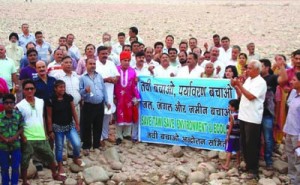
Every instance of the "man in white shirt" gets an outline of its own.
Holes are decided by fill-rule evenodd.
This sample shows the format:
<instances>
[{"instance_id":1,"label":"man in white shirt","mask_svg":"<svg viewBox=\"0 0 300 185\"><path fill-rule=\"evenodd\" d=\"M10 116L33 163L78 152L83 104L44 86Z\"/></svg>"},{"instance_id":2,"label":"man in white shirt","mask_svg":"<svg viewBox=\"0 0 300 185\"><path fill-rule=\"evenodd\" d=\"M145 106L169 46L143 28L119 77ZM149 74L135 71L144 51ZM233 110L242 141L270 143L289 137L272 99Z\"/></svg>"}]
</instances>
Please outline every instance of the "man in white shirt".
<instances>
[{"instance_id":1,"label":"man in white shirt","mask_svg":"<svg viewBox=\"0 0 300 185\"><path fill-rule=\"evenodd\" d=\"M126 40L126 42L125 40L126 44L130 44L130 38L137 38L137 40L138 42L143 43L143 39L138 35L139 32L137 27L130 27L129 30L129 34L128 32L129 36Z\"/></svg>"},{"instance_id":2,"label":"man in white shirt","mask_svg":"<svg viewBox=\"0 0 300 185\"><path fill-rule=\"evenodd\" d=\"M189 53L187 57L187 66L182 67L179 69L176 77L185 78L200 78L201 73L205 70L201 67L197 65L198 58L197 54L193 53Z\"/></svg>"},{"instance_id":3,"label":"man in white shirt","mask_svg":"<svg viewBox=\"0 0 300 185\"><path fill-rule=\"evenodd\" d=\"M262 67L261 63L256 60L252 60L248 65L247 69L247 73L249 76L243 85L238 79L232 79L231 84L236 90L239 97L241 97L238 119L239 118L240 123L240 127L241 143L243 151L244 159L246 163L246 170L250 172L247 177L249 179L254 179L258 178L258 173L259 155L260 149L261 127L261 123L263 115L264 104L267 88L266 82L260 75Z\"/></svg>"},{"instance_id":4,"label":"man in white shirt","mask_svg":"<svg viewBox=\"0 0 300 185\"><path fill-rule=\"evenodd\" d=\"M180 64L178 60L177 59L177 54L178 52L176 48L169 48L168 53L170 61L170 65L174 67L180 66Z\"/></svg>"},{"instance_id":5,"label":"man in white shirt","mask_svg":"<svg viewBox=\"0 0 300 185\"><path fill-rule=\"evenodd\" d=\"M179 48L179 52L183 51L187 52L188 48L188 46L187 42L182 41L181 43L180 41Z\"/></svg>"},{"instance_id":6,"label":"man in white shirt","mask_svg":"<svg viewBox=\"0 0 300 185\"><path fill-rule=\"evenodd\" d=\"M123 47L125 44L125 33L121 32L119 33L118 34L118 42L112 46L112 52L119 56L122 51Z\"/></svg>"},{"instance_id":7,"label":"man in white shirt","mask_svg":"<svg viewBox=\"0 0 300 185\"><path fill-rule=\"evenodd\" d=\"M158 55L162 54L164 46L165 45L161 42L155 42L154 47L154 55L160 54Z\"/></svg>"},{"instance_id":8,"label":"man in white shirt","mask_svg":"<svg viewBox=\"0 0 300 185\"><path fill-rule=\"evenodd\" d=\"M131 56L130 67L136 66L135 65L136 63L135 58L135 54L140 51L139 47L140 43L137 41L133 41L131 44Z\"/></svg>"},{"instance_id":9,"label":"man in white shirt","mask_svg":"<svg viewBox=\"0 0 300 185\"><path fill-rule=\"evenodd\" d=\"M218 59L219 57L219 48L215 47L213 47L210 53L210 61L208 61L206 60L201 63L201 67L204 68L205 68L206 64L210 62L214 64L214 68L217 70L214 71L214 75L220 77L221 79L224 75L225 71L225 66L223 62Z\"/></svg>"},{"instance_id":10,"label":"man in white shirt","mask_svg":"<svg viewBox=\"0 0 300 185\"><path fill-rule=\"evenodd\" d=\"M136 67L135 65L134 69L136 73L137 78L139 78L139 76L150 76L152 75L146 64L145 66L145 55L143 51L141 51L136 54ZM132 127L132 139L133 141L137 141L138 139L138 129L139 123L137 124L133 124Z\"/></svg>"},{"instance_id":11,"label":"man in white shirt","mask_svg":"<svg viewBox=\"0 0 300 185\"><path fill-rule=\"evenodd\" d=\"M160 58L161 63L160 64L160 65L154 68L154 76L157 77L174 77L176 74L176 68L175 68L172 66L170 66L170 63L168 54L164 53L163 53Z\"/></svg>"},{"instance_id":12,"label":"man in white shirt","mask_svg":"<svg viewBox=\"0 0 300 185\"><path fill-rule=\"evenodd\" d=\"M222 47L219 48L220 53L219 56L219 60L223 62L225 64L230 60L232 52L232 48L230 46L230 40L227 36L223 36L225 37L222 37L221 42Z\"/></svg>"},{"instance_id":13,"label":"man in white shirt","mask_svg":"<svg viewBox=\"0 0 300 185\"><path fill-rule=\"evenodd\" d=\"M66 36L66 40L69 51L73 53L76 60L77 62L81 57L81 55L78 47L73 43L75 38L73 34L71 33Z\"/></svg>"},{"instance_id":14,"label":"man in white shirt","mask_svg":"<svg viewBox=\"0 0 300 185\"><path fill-rule=\"evenodd\" d=\"M102 42L100 42L96 48L101 47L99 46L104 46L105 41L106 42L110 42L112 44L111 38L111 34L110 34L106 32L104 32L102 36ZM97 53L94 54L97 55Z\"/></svg>"},{"instance_id":15,"label":"man in white shirt","mask_svg":"<svg viewBox=\"0 0 300 185\"><path fill-rule=\"evenodd\" d=\"M153 56L154 49L150 47L146 47L144 50L145 56L145 63L148 67L152 67L159 66L159 63L153 60L154 54Z\"/></svg>"},{"instance_id":16,"label":"man in white shirt","mask_svg":"<svg viewBox=\"0 0 300 185\"><path fill-rule=\"evenodd\" d=\"M114 85L118 80L120 75L115 65L112 61L108 60L108 48L104 46L100 46L97 50L98 55L98 59L96 62L96 72L100 74L104 80L108 98L108 102L111 106L109 110L107 107L105 107L104 114L102 131L101 136L101 147L105 147L105 144L104 140L108 139L109 129L109 122L110 122L112 118L112 114L116 111L116 107L113 101Z\"/></svg>"},{"instance_id":17,"label":"man in white shirt","mask_svg":"<svg viewBox=\"0 0 300 185\"><path fill-rule=\"evenodd\" d=\"M220 40L220 36L218 34L214 34L213 37L213 45L209 48L208 49L208 44L206 43L204 43L205 51L212 51L210 50L214 47L220 48L221 46L222 48Z\"/></svg>"},{"instance_id":18,"label":"man in white shirt","mask_svg":"<svg viewBox=\"0 0 300 185\"><path fill-rule=\"evenodd\" d=\"M258 60L260 59L260 55L256 53L255 52L255 44L252 42L247 44L248 56L248 61L254 60Z\"/></svg>"},{"instance_id":19,"label":"man in white shirt","mask_svg":"<svg viewBox=\"0 0 300 185\"><path fill-rule=\"evenodd\" d=\"M191 37L189 40L189 48L187 52L190 53L188 52L193 52L193 49L198 47L197 44L197 39L195 37Z\"/></svg>"},{"instance_id":20,"label":"man in white shirt","mask_svg":"<svg viewBox=\"0 0 300 185\"><path fill-rule=\"evenodd\" d=\"M113 52L112 51L112 47L111 42L107 41L103 43L103 46L107 47L108 53L109 57L108 55L108 60L112 61L115 65L116 66L120 65L120 62L119 55L118 55Z\"/></svg>"},{"instance_id":21,"label":"man in white shirt","mask_svg":"<svg viewBox=\"0 0 300 185\"><path fill-rule=\"evenodd\" d=\"M187 52L183 51L180 51L178 55L178 57L180 65L177 67L179 68L187 65Z\"/></svg>"},{"instance_id":22,"label":"man in white shirt","mask_svg":"<svg viewBox=\"0 0 300 185\"><path fill-rule=\"evenodd\" d=\"M149 69L148 70L148 66L145 62L145 53L142 51L141 51L136 54L136 66L135 64L134 68L136 72L137 76L148 76L152 75Z\"/></svg>"},{"instance_id":23,"label":"man in white shirt","mask_svg":"<svg viewBox=\"0 0 300 185\"><path fill-rule=\"evenodd\" d=\"M168 50L173 47L174 41L174 37L171 35L167 35L165 39L165 47L163 49L163 53L168 53Z\"/></svg>"},{"instance_id":24,"label":"man in white shirt","mask_svg":"<svg viewBox=\"0 0 300 185\"><path fill-rule=\"evenodd\" d=\"M79 103L80 105L81 96L79 90L79 76L75 73L77 72L72 71L72 59L70 56L66 56L62 58L61 64L62 70L58 71L55 75L54 77L58 80L62 80L65 82L66 86L66 93L67 93L73 96L74 99L73 100L77 113L78 117L80 114L79 109L80 111Z\"/></svg>"},{"instance_id":25,"label":"man in white shirt","mask_svg":"<svg viewBox=\"0 0 300 185\"><path fill-rule=\"evenodd\" d=\"M241 51L241 48L237 45L233 45L232 48L232 52L231 57L229 61L227 61L226 66L226 67L230 65L235 66L236 66L238 61L237 62L238 58L238 57Z\"/></svg>"},{"instance_id":26,"label":"man in white shirt","mask_svg":"<svg viewBox=\"0 0 300 185\"><path fill-rule=\"evenodd\" d=\"M62 62L63 55L63 51L60 49L58 49L54 51L54 61L49 64L47 68L48 75L54 77L57 75L55 74L62 70L61 62Z\"/></svg>"}]
</instances>

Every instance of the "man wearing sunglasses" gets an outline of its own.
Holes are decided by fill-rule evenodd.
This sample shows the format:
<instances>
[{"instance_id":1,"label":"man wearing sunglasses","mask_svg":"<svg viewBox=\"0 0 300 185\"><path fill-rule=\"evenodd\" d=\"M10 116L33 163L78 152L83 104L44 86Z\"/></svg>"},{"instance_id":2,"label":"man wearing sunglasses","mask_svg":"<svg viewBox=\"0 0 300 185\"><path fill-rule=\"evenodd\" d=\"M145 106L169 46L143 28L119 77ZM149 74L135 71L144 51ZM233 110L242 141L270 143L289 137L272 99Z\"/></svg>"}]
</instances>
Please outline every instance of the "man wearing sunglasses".
<instances>
[{"instance_id":1,"label":"man wearing sunglasses","mask_svg":"<svg viewBox=\"0 0 300 185\"><path fill-rule=\"evenodd\" d=\"M54 180L63 181L67 178L62 176L57 173L56 165L53 152L52 151L49 143L46 136L52 132L52 128L48 128L48 133L45 133L44 114L44 101L34 96L36 89L34 82L31 80L25 80L22 84L23 91L24 95L24 99L16 105L17 108L21 113L24 118L25 123L24 130L24 134L27 141L23 143L21 147L22 151L21 169L21 173L23 181L23 185L28 185L27 178L27 169L29 166L29 162L31 158L36 153L40 159L48 164L52 172L52 176Z\"/></svg>"}]
</instances>

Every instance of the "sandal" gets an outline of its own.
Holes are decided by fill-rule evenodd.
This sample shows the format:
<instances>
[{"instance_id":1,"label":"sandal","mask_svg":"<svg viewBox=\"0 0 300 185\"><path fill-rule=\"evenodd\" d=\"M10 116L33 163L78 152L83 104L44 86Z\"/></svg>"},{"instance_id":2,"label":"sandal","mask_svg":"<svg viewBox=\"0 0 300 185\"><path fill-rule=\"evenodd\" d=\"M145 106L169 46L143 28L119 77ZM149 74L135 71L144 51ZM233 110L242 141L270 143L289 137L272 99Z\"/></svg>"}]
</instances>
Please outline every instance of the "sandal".
<instances>
[{"instance_id":1,"label":"sandal","mask_svg":"<svg viewBox=\"0 0 300 185\"><path fill-rule=\"evenodd\" d=\"M66 173L59 173L60 176L62 176L66 177L67 176Z\"/></svg>"}]
</instances>

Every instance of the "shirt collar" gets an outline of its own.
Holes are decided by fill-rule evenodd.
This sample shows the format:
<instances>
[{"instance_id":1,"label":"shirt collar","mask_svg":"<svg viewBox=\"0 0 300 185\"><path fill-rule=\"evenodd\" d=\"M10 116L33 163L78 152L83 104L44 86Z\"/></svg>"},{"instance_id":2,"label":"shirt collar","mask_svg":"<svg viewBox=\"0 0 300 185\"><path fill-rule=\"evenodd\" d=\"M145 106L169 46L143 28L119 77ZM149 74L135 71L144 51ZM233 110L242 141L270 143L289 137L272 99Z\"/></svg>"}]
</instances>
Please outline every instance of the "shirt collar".
<instances>
[{"instance_id":1,"label":"shirt collar","mask_svg":"<svg viewBox=\"0 0 300 185\"><path fill-rule=\"evenodd\" d=\"M4 59L0 59L1 60L8 60L8 57L6 55Z\"/></svg>"},{"instance_id":2,"label":"shirt collar","mask_svg":"<svg viewBox=\"0 0 300 185\"><path fill-rule=\"evenodd\" d=\"M16 118L16 113L13 109L12 117L8 118L6 115L5 111L3 111L4 117L6 119Z\"/></svg>"},{"instance_id":3,"label":"shirt collar","mask_svg":"<svg viewBox=\"0 0 300 185\"><path fill-rule=\"evenodd\" d=\"M84 75L87 76L89 76L87 71L85 71ZM99 73L95 71L94 70L94 74L97 75Z\"/></svg>"}]
</instances>

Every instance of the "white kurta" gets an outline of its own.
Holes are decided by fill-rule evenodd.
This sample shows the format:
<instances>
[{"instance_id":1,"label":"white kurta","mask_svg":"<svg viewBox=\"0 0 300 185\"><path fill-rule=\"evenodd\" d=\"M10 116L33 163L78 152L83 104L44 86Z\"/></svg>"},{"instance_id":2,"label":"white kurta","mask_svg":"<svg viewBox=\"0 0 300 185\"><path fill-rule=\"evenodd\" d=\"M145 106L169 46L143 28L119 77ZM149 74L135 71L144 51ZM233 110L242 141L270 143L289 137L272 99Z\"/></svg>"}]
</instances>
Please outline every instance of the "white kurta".
<instances>
[{"instance_id":1,"label":"white kurta","mask_svg":"<svg viewBox=\"0 0 300 185\"><path fill-rule=\"evenodd\" d=\"M170 66L167 67L169 68L163 68L160 64L158 67L157 65L154 69L154 76L157 77L171 77L171 73L173 73L175 76L176 72L176 69L174 67Z\"/></svg>"},{"instance_id":2,"label":"white kurta","mask_svg":"<svg viewBox=\"0 0 300 185\"><path fill-rule=\"evenodd\" d=\"M113 77L120 76L120 75L115 65L112 61L107 60L105 64L104 64L98 60L96 62L96 72L98 72L103 78L104 79L109 77ZM106 106L105 108L105 114L111 114L115 112L116 108L116 107L113 101L114 88L114 84L110 83L105 83L105 85L107 92L108 98L108 102L111 106L110 110L109 108L108 110Z\"/></svg>"},{"instance_id":3,"label":"white kurta","mask_svg":"<svg viewBox=\"0 0 300 185\"><path fill-rule=\"evenodd\" d=\"M188 66L181 67L178 71L177 76L175 77L184 78L200 78L201 73L204 72L204 69L201 67L197 65L196 65L194 69L190 72L189 73L189 69Z\"/></svg>"}]
</instances>

